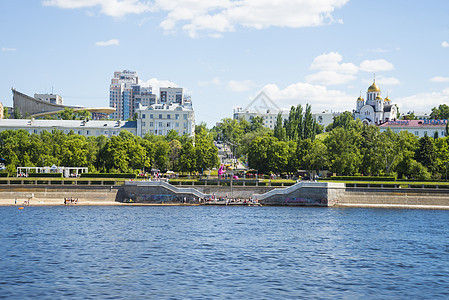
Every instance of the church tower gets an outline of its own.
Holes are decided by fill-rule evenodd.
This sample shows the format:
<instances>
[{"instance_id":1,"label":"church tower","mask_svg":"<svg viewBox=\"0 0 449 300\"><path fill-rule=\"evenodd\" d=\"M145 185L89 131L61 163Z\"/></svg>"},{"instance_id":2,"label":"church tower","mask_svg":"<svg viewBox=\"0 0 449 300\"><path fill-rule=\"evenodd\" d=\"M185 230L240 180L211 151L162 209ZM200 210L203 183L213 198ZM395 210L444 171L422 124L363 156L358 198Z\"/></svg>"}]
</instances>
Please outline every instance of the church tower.
<instances>
[{"instance_id":1,"label":"church tower","mask_svg":"<svg viewBox=\"0 0 449 300\"><path fill-rule=\"evenodd\" d=\"M373 83L368 89L366 98L367 98L366 104L374 106L376 105L376 98L379 97L380 97L381 93L380 88L376 85L375 80L375 78Z\"/></svg>"}]
</instances>

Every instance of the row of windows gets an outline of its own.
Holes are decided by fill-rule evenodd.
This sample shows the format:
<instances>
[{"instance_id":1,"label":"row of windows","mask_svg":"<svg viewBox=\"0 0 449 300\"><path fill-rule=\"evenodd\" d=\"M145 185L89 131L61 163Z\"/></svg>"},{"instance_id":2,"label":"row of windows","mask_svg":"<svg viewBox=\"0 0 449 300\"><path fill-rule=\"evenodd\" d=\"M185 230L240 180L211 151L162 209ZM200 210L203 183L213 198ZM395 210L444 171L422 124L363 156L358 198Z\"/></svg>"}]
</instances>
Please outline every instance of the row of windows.
<instances>
[{"instance_id":1,"label":"row of windows","mask_svg":"<svg viewBox=\"0 0 449 300\"><path fill-rule=\"evenodd\" d=\"M179 114L175 114L174 117L174 119L178 120L180 117L180 115ZM183 119L186 120L187 120L188 116L187 114L183 114ZM158 117L158 119L164 119L162 114L159 114ZM167 114L166 117L166 119L171 119L171 115L169 114ZM153 114L149 114L149 118L152 119L154 118L154 116ZM146 114L142 114L142 119L146 119Z\"/></svg>"},{"instance_id":2,"label":"row of windows","mask_svg":"<svg viewBox=\"0 0 449 300\"><path fill-rule=\"evenodd\" d=\"M164 123L162 122L149 122L149 127L154 127L155 125L159 127L172 127L172 126L176 127L180 127L180 123L176 122L176 123L167 122L164 126ZM143 128L144 127L146 126L146 122L142 122L141 124ZM188 123L183 123L183 127L186 128L187 128Z\"/></svg>"},{"instance_id":3,"label":"row of windows","mask_svg":"<svg viewBox=\"0 0 449 300\"><path fill-rule=\"evenodd\" d=\"M142 134L145 135L146 133L158 135L164 135L168 133L170 131L168 130L165 131L160 129L159 130L157 129L155 130L149 130L148 132L145 130L143 130ZM182 134L179 130L175 130L178 134L181 134L184 135L188 133L186 131L182 131Z\"/></svg>"}]
</instances>

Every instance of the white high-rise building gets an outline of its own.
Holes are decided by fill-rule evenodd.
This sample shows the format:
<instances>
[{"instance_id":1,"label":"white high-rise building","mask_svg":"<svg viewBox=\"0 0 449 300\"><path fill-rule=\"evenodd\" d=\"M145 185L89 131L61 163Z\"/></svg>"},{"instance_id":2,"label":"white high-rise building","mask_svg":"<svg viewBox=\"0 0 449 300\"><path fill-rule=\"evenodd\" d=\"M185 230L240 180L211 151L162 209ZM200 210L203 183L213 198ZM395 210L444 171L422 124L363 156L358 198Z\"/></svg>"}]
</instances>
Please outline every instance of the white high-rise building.
<instances>
[{"instance_id":1,"label":"white high-rise building","mask_svg":"<svg viewBox=\"0 0 449 300\"><path fill-rule=\"evenodd\" d=\"M136 71L123 70L125 71L118 71L114 72L114 76L111 80L110 89L110 107L116 108L116 112L109 116L114 119L125 120L133 117L134 110L134 94L135 88L138 84L138 77Z\"/></svg>"}]
</instances>

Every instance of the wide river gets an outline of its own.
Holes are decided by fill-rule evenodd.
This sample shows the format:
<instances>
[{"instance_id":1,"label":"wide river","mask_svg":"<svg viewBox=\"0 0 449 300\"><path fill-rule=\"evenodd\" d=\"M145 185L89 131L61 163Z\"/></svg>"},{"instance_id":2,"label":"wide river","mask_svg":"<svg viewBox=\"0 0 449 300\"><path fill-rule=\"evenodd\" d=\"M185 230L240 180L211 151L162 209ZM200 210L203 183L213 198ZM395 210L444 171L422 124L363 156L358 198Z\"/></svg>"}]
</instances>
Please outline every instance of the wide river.
<instances>
[{"instance_id":1,"label":"wide river","mask_svg":"<svg viewBox=\"0 0 449 300\"><path fill-rule=\"evenodd\" d=\"M22 210L12 207L0 207L0 298L17 299L286 299L310 298L333 299L449 299L449 211L341 208L267 207L186 207L180 206L136 207L112 207L62 206L58 207L26 207Z\"/></svg>"}]
</instances>

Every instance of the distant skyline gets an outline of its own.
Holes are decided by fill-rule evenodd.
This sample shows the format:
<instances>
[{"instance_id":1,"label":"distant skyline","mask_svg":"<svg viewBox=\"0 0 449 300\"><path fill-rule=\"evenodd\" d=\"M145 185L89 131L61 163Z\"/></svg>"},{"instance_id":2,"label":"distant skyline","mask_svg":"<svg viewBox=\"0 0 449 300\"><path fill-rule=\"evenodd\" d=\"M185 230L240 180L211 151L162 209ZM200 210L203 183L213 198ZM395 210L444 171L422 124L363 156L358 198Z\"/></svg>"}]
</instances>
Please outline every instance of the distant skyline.
<instances>
[{"instance_id":1,"label":"distant skyline","mask_svg":"<svg viewBox=\"0 0 449 300\"><path fill-rule=\"evenodd\" d=\"M109 106L109 85L114 71L135 70L141 83L153 85L156 93L159 86L180 86L192 97L197 123L206 122L210 127L223 118L232 117L233 107L246 107L260 91L264 91L280 108L309 103L313 110L352 111L360 94L364 97L375 76L384 98L388 95L401 111L429 112L435 106L449 103L449 0L424 1L284 0L271 1L191 0L59 0L27 1L1 0L0 5L0 24L2 31L0 38L0 101L7 106L12 106L12 87L27 94L55 92L64 98L64 104L91 107Z\"/></svg>"}]
</instances>

